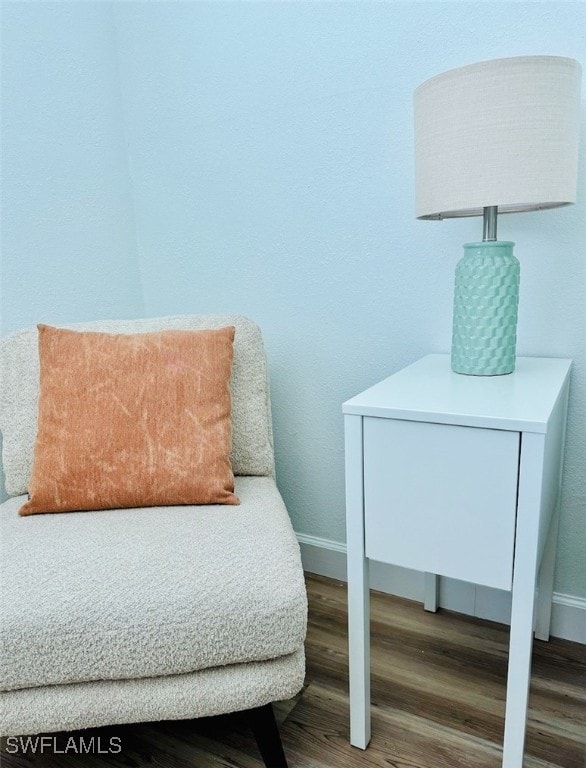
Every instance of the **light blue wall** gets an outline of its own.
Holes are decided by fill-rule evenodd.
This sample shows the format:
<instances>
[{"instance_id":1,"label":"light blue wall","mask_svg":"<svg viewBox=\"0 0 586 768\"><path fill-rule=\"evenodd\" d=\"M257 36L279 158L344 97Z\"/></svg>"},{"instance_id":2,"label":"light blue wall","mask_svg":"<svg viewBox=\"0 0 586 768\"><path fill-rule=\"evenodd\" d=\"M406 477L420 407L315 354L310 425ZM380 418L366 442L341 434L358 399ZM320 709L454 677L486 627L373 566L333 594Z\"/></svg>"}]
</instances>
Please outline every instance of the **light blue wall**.
<instances>
[{"instance_id":1,"label":"light blue wall","mask_svg":"<svg viewBox=\"0 0 586 768\"><path fill-rule=\"evenodd\" d=\"M120 62L147 313L237 310L255 317L264 329L271 368L278 479L298 531L336 540L345 539L341 401L429 351L448 351L450 343L453 270L463 242L481 237L479 220L438 223L415 222L413 212L412 91L423 79L449 68L485 58L535 53L562 54L585 60L586 6L582 3L443 2L425 3L245 3L117 4ZM576 360L572 400L557 589L586 597L586 507L584 434L586 391L584 259L586 193L579 207L501 219L500 237L515 240L523 271L519 331L520 354L573 356Z\"/></svg>"},{"instance_id":2,"label":"light blue wall","mask_svg":"<svg viewBox=\"0 0 586 768\"><path fill-rule=\"evenodd\" d=\"M144 310L138 272L133 212L123 125L112 11L109 3L3 2L2 15L2 267L0 327L3 333L41 321L53 323L116 316L133 316Z\"/></svg>"},{"instance_id":3,"label":"light blue wall","mask_svg":"<svg viewBox=\"0 0 586 768\"><path fill-rule=\"evenodd\" d=\"M127 287L112 300L111 286L100 284L94 293L111 301L105 314L120 314L118 296L137 296L136 246L145 314L236 311L255 317L264 330L270 364L279 483L298 531L340 541L344 539L342 401L429 351L449 351L453 271L463 242L480 238L480 221L416 222L413 215L412 91L422 80L445 69L485 58L536 53L568 55L586 61L586 6L581 2L439 2L115 3L113 36L103 39L104 63L116 46L118 76L104 102L114 105L121 93L123 126L136 227L135 244L121 237L117 253L128 251ZM522 265L519 354L569 356L575 358L556 590L586 598L586 504L584 431L586 427L585 270L586 139L582 144L581 202L570 209L501 218L500 238L515 240ZM61 116L72 137L79 139L79 112L71 99ZM61 271L54 297L64 317L71 284ZM82 290L91 264L82 247L72 284ZM104 4L66 3L74 15L106 13ZM13 275L26 282L26 272L11 249L5 259ZM51 88L62 94L71 74L65 70ZM44 284L44 266L30 265L31 279ZM14 72L15 83L35 91L33 79ZM32 178L43 176L42 158L29 165ZM44 210L49 189L44 192L28 209ZM86 311L99 316L91 302Z\"/></svg>"}]
</instances>

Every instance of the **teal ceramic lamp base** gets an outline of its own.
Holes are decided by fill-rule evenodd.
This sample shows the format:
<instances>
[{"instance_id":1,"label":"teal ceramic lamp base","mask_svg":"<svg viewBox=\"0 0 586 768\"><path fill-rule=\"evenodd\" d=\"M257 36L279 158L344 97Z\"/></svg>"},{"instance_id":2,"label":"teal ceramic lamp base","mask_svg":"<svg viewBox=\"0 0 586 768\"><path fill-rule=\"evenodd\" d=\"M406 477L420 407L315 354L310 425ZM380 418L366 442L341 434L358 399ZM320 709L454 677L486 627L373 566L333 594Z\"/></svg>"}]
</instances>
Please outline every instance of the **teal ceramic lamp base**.
<instances>
[{"instance_id":1,"label":"teal ceramic lamp base","mask_svg":"<svg viewBox=\"0 0 586 768\"><path fill-rule=\"evenodd\" d=\"M516 333L520 268L519 262L513 254L514 243L506 241L487 241L464 244L464 256L457 265L455 284L451 364L453 371L463 374L485 376L509 374L515 369Z\"/></svg>"}]
</instances>

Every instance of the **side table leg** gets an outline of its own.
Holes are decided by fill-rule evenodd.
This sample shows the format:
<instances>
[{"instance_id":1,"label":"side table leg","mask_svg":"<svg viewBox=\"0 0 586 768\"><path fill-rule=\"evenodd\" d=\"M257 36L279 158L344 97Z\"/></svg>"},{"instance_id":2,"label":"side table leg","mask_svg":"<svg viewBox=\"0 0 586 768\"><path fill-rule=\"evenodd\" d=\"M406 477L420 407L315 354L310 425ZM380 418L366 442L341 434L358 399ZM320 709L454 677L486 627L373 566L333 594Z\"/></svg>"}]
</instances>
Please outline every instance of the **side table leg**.
<instances>
[{"instance_id":1,"label":"side table leg","mask_svg":"<svg viewBox=\"0 0 586 768\"><path fill-rule=\"evenodd\" d=\"M555 564L559 523L559 498L551 522L545 546L538 578L538 594L535 625L535 637L540 640L549 641L550 631Z\"/></svg>"},{"instance_id":2,"label":"side table leg","mask_svg":"<svg viewBox=\"0 0 586 768\"><path fill-rule=\"evenodd\" d=\"M365 556L364 533L363 445L362 425L362 416L345 415L346 502L347 532L347 564L350 710L350 743L364 750L370 741L371 730L370 719L370 619L369 562Z\"/></svg>"},{"instance_id":3,"label":"side table leg","mask_svg":"<svg viewBox=\"0 0 586 768\"><path fill-rule=\"evenodd\" d=\"M531 662L533 631L534 601L534 580L526 579L524 584L517 583L513 591L506 700L505 729L503 751L503 768L522 768L531 670Z\"/></svg>"},{"instance_id":4,"label":"side table leg","mask_svg":"<svg viewBox=\"0 0 586 768\"><path fill-rule=\"evenodd\" d=\"M349 626L349 675L350 697L350 742L354 746L365 750L371 738L370 707L370 632L369 621L370 605L368 585L368 561L364 558L362 563L352 567L349 557L348 566L348 604Z\"/></svg>"},{"instance_id":5,"label":"side table leg","mask_svg":"<svg viewBox=\"0 0 586 768\"><path fill-rule=\"evenodd\" d=\"M432 612L437 612L439 601L439 579L436 574L425 572L424 577L424 610Z\"/></svg>"},{"instance_id":6,"label":"side table leg","mask_svg":"<svg viewBox=\"0 0 586 768\"><path fill-rule=\"evenodd\" d=\"M541 481L544 459L544 436L532 433L522 435L521 449L512 593L512 603L503 752L503 768L522 768L523 760L530 681L538 549L539 519L542 502L542 486Z\"/></svg>"}]
</instances>

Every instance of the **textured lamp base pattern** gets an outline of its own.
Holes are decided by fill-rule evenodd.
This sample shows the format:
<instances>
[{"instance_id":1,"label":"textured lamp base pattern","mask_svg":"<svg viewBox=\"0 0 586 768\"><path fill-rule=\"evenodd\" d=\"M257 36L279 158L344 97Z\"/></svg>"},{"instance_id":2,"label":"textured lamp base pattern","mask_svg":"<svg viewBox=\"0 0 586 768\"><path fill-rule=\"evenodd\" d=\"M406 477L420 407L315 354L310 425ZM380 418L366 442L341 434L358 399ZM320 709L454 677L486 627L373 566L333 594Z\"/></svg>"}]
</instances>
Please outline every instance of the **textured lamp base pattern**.
<instances>
[{"instance_id":1,"label":"textured lamp base pattern","mask_svg":"<svg viewBox=\"0 0 586 768\"><path fill-rule=\"evenodd\" d=\"M463 257L456 267L451 365L454 372L482 376L509 374L515 368L516 334L520 268L519 262L513 254L514 243L506 241L491 241L465 244Z\"/></svg>"}]
</instances>

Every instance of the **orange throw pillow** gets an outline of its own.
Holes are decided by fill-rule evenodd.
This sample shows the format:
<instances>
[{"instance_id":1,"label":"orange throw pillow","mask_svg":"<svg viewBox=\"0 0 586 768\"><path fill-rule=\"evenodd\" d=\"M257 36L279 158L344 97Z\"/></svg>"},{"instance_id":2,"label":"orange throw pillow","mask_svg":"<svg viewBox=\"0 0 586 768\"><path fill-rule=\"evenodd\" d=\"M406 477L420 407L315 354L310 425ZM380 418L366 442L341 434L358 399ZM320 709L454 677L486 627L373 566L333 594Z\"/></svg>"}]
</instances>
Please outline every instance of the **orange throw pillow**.
<instances>
[{"instance_id":1,"label":"orange throw pillow","mask_svg":"<svg viewBox=\"0 0 586 768\"><path fill-rule=\"evenodd\" d=\"M37 435L28 501L19 509L20 516L38 513L184 504L238 504L230 460L231 444L231 398L229 384L233 355L234 327L196 331L170 330L138 334L116 334L74 331L39 325L40 380Z\"/></svg>"}]
</instances>

